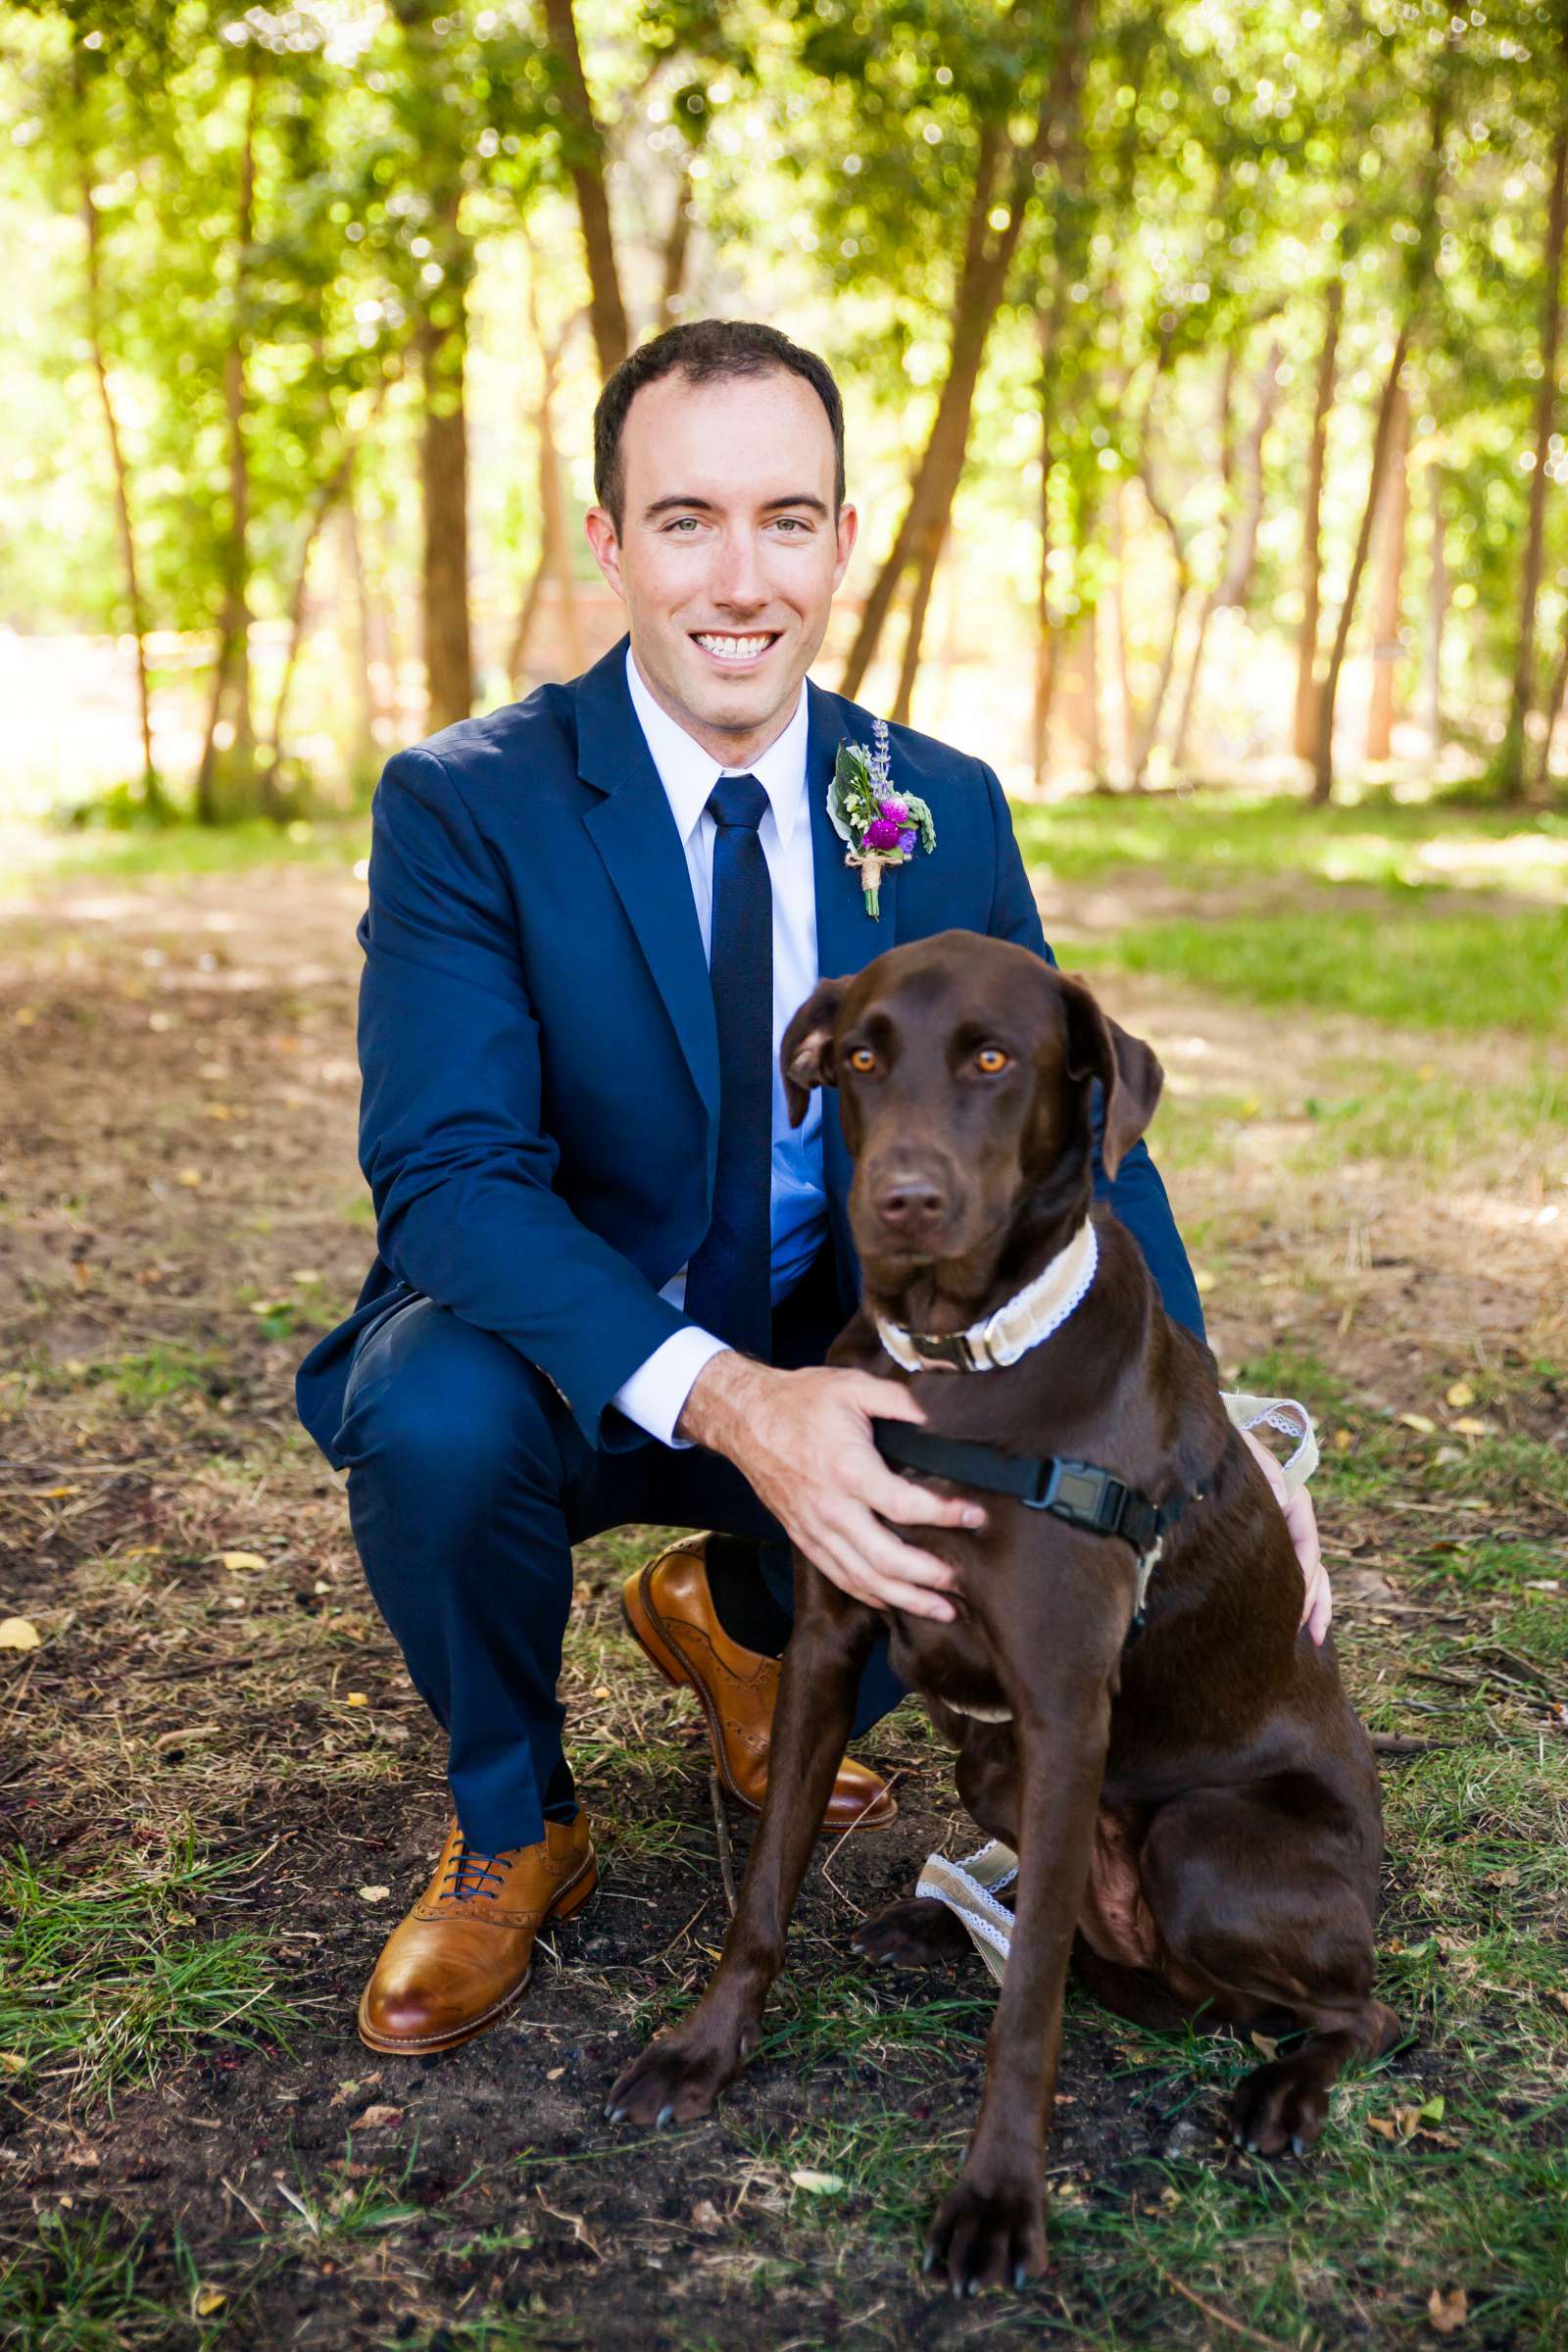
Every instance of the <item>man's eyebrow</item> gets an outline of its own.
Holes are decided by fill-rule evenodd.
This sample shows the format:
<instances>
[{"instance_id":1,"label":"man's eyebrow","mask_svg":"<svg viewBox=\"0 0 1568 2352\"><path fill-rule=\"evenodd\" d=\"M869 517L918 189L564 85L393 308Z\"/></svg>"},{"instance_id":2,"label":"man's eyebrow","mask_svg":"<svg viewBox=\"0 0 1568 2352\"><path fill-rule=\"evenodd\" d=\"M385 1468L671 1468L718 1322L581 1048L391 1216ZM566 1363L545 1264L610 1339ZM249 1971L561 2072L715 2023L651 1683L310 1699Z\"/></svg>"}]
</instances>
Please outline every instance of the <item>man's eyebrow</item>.
<instances>
[{"instance_id":1,"label":"man's eyebrow","mask_svg":"<svg viewBox=\"0 0 1568 2352\"><path fill-rule=\"evenodd\" d=\"M650 518L675 510L712 514L718 511L713 502L697 495L671 494L652 502L644 509L645 518ZM825 517L829 512L825 502L813 493L801 492L767 500L763 511L772 512L787 509L806 509Z\"/></svg>"}]
</instances>

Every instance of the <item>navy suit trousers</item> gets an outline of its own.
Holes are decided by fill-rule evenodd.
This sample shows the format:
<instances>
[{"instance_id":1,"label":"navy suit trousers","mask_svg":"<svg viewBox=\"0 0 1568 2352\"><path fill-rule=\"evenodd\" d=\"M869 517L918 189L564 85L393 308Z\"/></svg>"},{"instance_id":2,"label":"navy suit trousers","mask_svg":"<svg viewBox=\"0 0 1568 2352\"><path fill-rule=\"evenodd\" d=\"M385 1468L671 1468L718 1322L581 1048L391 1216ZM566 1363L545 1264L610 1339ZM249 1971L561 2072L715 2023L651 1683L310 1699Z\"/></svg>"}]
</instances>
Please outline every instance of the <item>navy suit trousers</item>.
<instances>
[{"instance_id":1,"label":"navy suit trousers","mask_svg":"<svg viewBox=\"0 0 1568 2352\"><path fill-rule=\"evenodd\" d=\"M556 1692L572 1592L572 1544L628 1523L705 1529L757 1540L760 1571L787 1615L794 1611L790 1554L782 1530L730 1462L701 1448L678 1450L655 1444L595 1451L552 1384L506 1342L417 1296L371 1326L356 1348L336 1447L347 1462L351 1523L371 1594L401 1647L412 1681L449 1737L449 1787L466 1836L483 1852L520 1847L542 1838L544 1812L567 1818L575 1804L562 1743L564 1710ZM820 1361L843 1317L826 1250L773 1316L773 1361L788 1368ZM865 1731L905 1694L879 1641L863 1675L855 1730Z\"/></svg>"}]
</instances>

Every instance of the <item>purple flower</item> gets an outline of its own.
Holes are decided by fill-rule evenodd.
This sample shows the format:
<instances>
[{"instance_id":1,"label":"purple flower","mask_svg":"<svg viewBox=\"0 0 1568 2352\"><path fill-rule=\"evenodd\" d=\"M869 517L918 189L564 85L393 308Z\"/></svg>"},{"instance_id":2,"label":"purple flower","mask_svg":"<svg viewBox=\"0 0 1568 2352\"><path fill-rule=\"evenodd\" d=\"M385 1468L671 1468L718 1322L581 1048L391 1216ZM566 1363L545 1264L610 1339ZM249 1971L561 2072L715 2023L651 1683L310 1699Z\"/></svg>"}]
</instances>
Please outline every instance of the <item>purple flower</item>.
<instances>
[{"instance_id":1,"label":"purple flower","mask_svg":"<svg viewBox=\"0 0 1568 2352\"><path fill-rule=\"evenodd\" d=\"M896 797L882 797L879 802L880 816L891 819L906 820L907 816L907 810L904 802Z\"/></svg>"},{"instance_id":2,"label":"purple flower","mask_svg":"<svg viewBox=\"0 0 1568 2352\"><path fill-rule=\"evenodd\" d=\"M905 857L912 857L918 836L916 828L911 826L900 832L898 843L898 848Z\"/></svg>"},{"instance_id":3,"label":"purple flower","mask_svg":"<svg viewBox=\"0 0 1568 2352\"><path fill-rule=\"evenodd\" d=\"M904 830L899 818L883 815L873 820L866 829L864 839L866 848L878 854L897 850L901 845Z\"/></svg>"}]
</instances>

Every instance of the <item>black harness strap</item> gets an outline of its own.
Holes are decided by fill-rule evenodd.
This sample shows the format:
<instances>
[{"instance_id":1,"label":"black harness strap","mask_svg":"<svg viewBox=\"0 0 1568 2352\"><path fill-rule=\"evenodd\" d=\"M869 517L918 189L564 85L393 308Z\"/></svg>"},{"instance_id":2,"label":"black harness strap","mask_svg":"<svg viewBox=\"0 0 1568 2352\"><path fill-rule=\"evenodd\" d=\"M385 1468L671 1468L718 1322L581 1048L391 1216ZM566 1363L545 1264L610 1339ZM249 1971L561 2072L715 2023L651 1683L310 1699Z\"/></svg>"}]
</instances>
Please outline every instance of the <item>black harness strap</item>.
<instances>
[{"instance_id":1,"label":"black harness strap","mask_svg":"<svg viewBox=\"0 0 1568 2352\"><path fill-rule=\"evenodd\" d=\"M1099 1466L1067 1458L1015 1456L982 1443L950 1439L902 1421L877 1419L871 1424L878 1452L891 1463L1015 1498L1027 1508L1042 1511L1083 1531L1127 1540L1141 1559L1155 1551L1163 1536L1181 1519L1190 1502L1203 1498L1200 1494L1175 1494L1159 1505ZM1132 1630L1143 1622L1142 1600Z\"/></svg>"}]
</instances>

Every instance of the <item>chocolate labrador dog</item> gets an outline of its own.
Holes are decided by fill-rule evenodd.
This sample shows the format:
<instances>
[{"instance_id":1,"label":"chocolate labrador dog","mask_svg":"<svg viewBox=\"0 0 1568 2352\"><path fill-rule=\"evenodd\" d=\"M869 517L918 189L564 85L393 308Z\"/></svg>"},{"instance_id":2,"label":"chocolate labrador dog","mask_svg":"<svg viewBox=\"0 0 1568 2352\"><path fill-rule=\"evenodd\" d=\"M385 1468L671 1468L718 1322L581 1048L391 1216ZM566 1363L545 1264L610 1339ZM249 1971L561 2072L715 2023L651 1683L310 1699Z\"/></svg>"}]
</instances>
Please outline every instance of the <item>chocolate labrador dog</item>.
<instances>
[{"instance_id":1,"label":"chocolate labrador dog","mask_svg":"<svg viewBox=\"0 0 1568 2352\"><path fill-rule=\"evenodd\" d=\"M956 1789L978 1826L1019 1854L1014 1932L989 2045L986 2089L965 2167L932 2224L925 2261L960 2292L1028 2278L1046 2260L1044 2159L1070 1955L1101 2001L1139 2023L1293 2031L1303 2037L1249 2074L1234 2097L1234 2136L1259 2153L1301 2152L1319 2135L1331 2086L1348 2058L1390 2047L1398 2028L1371 1991L1383 1828L1370 1743L1343 1692L1333 1648L1298 1631L1302 1579L1282 1515L1256 1462L1227 1421L1210 1354L1165 1315L1135 1242L1091 1197L1092 1124L1098 1081L1107 1175L1148 1126L1163 1081L1153 1054L1107 1019L1087 989L1017 946L955 931L885 954L849 981L823 981L792 1020L781 1049L795 1119L814 1084L836 1085L856 1173L850 1203L864 1298L829 1360L911 1384L927 1422L875 1424L883 1452L946 1494L979 1489L988 1506L982 1531L922 1531L921 1540L957 1569L954 1623L893 1615L891 1659L957 1749ZM752 2049L851 1718L858 1677L881 1620L796 1554L797 1610L774 1719L766 1802L720 1963L696 2012L651 2044L615 2082L611 2118L658 2125L704 2115ZM937 1902L912 1899L861 1925L853 1941L868 1959L909 1964L968 1950L962 1926Z\"/></svg>"}]
</instances>

